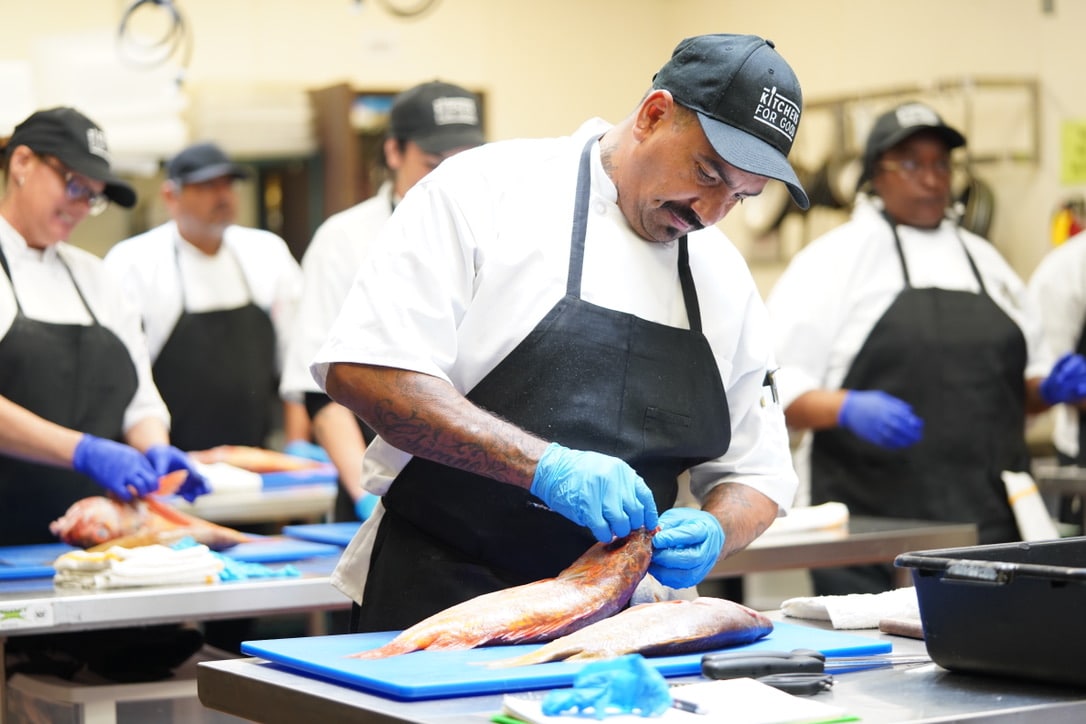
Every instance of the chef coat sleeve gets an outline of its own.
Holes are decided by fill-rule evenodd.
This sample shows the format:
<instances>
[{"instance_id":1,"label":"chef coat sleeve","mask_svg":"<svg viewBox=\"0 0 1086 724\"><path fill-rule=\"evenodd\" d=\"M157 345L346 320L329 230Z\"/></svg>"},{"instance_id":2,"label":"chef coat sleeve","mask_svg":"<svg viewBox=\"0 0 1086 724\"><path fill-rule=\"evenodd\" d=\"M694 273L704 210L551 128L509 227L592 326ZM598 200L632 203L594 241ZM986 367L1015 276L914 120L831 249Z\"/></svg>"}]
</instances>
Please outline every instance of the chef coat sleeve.
<instances>
[{"instance_id":1,"label":"chef coat sleeve","mask_svg":"<svg viewBox=\"0 0 1086 724\"><path fill-rule=\"evenodd\" d=\"M285 362L280 389L281 395L321 391L309 371L309 366L324 342L348 294L356 269L347 261L353 258L349 251L351 240L343 226L331 219L318 228L302 260L303 288Z\"/></svg>"},{"instance_id":2,"label":"chef coat sleeve","mask_svg":"<svg viewBox=\"0 0 1086 724\"><path fill-rule=\"evenodd\" d=\"M303 282L302 270L290 251L285 241L279 237L275 236L276 243L267 252L275 255L275 284L269 313L275 330L277 343L276 354L277 369L282 372L292 336L294 332L299 303L302 294Z\"/></svg>"},{"instance_id":3,"label":"chef coat sleeve","mask_svg":"<svg viewBox=\"0 0 1086 724\"><path fill-rule=\"evenodd\" d=\"M845 285L840 282L848 277L841 268L849 263L849 255L831 253L832 246L828 242L807 247L795 256L774 285L766 300L774 337L774 354L782 369L777 375L778 392L783 410L806 392L824 388L837 338L846 313Z\"/></svg>"},{"instance_id":4,"label":"chef coat sleeve","mask_svg":"<svg viewBox=\"0 0 1086 724\"><path fill-rule=\"evenodd\" d=\"M772 387L767 384L767 373L777 368L772 348L773 336L767 311L742 257L722 238L719 243L728 245L727 254L712 266L731 269L715 285L709 283L705 271L699 269L695 277L703 312L703 328L717 361L727 397L731 424L731 441L728 451L719 458L693 467L690 471L690 489L695 498L702 502L713 487L723 483L741 483L755 488L777 503L783 514L792 505L798 483L792 460L782 406L774 399Z\"/></svg>"},{"instance_id":5,"label":"chef coat sleeve","mask_svg":"<svg viewBox=\"0 0 1086 724\"><path fill-rule=\"evenodd\" d=\"M1031 277L1028 286L1028 295L1042 322L1043 337L1050 353L1058 356L1076 350L1086 317L1086 234L1080 234L1048 252L1038 265Z\"/></svg>"},{"instance_id":6,"label":"chef coat sleeve","mask_svg":"<svg viewBox=\"0 0 1086 724\"><path fill-rule=\"evenodd\" d=\"M433 183L441 175L444 165L410 189L380 232L373 247L360 266L344 304L310 370L323 390L329 364L336 362L370 364L421 372L452 383L450 372L459 355L457 329L473 297L477 251L475 239L482 234L493 235L493 229L480 228L492 223L487 213L473 213L463 205L472 203L472 197L487 199L494 193L488 189L474 191Z\"/></svg>"}]
</instances>

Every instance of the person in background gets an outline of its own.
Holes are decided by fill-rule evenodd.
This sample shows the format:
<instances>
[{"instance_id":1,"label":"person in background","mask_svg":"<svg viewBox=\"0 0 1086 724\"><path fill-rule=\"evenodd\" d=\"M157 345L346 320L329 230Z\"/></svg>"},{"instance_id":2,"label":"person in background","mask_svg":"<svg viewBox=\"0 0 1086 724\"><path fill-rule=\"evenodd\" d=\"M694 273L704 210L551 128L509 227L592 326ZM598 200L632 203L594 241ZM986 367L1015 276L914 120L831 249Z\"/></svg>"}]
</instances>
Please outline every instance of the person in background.
<instances>
[{"instance_id":1,"label":"person in background","mask_svg":"<svg viewBox=\"0 0 1086 724\"><path fill-rule=\"evenodd\" d=\"M492 142L449 159L408 191L368 253L312 371L329 396L359 416L378 433L363 460L363 485L383 497L338 562L332 582L356 602L354 631L397 630L475 595L556 575L594 544L641 528L656 529L651 574L666 587L685 590L702 581L718 559L748 545L791 503L796 487L783 416L771 390L773 362L767 314L742 256L713 224L773 179L785 181L799 206L809 201L787 159L803 107L799 81L771 42L752 35L693 36L681 42L630 115L615 125L593 118L570 137ZM672 508L684 470L702 508Z\"/></svg>"},{"instance_id":2,"label":"person in background","mask_svg":"<svg viewBox=\"0 0 1086 724\"><path fill-rule=\"evenodd\" d=\"M1079 357L1065 357L1053 368L1041 342L1040 318L1021 281L992 244L962 228L948 214L951 198L952 150L965 145L965 138L926 105L909 101L879 116L866 140L859 194L850 221L813 241L793 258L766 299L775 332L781 399L790 428L813 431L810 442L797 453L809 457L811 503L844 502L852 515L976 523L980 544L1012 541L1020 538L1000 473L1030 470L1025 435L1026 413L1083 397L1086 372ZM882 592L894 586L892 566L812 570L816 595Z\"/></svg>"},{"instance_id":3,"label":"person in background","mask_svg":"<svg viewBox=\"0 0 1086 724\"><path fill-rule=\"evenodd\" d=\"M332 401L317 385L309 371L310 361L315 357L344 302L356 272L379 231L408 190L446 158L484 142L478 97L460 86L434 80L398 93L391 107L382 154L390 176L372 198L328 218L316 232L302 259L304 284L295 327L287 357L280 389L282 396L304 396L317 443L328 452L339 473L340 484L335 511L335 520L364 520L372 510L377 498L360 487L363 452L375 434L348 409Z\"/></svg>"},{"instance_id":4,"label":"person in background","mask_svg":"<svg viewBox=\"0 0 1086 724\"><path fill-rule=\"evenodd\" d=\"M157 385L173 418L173 440L184 450L200 450L227 444L265 447L275 424L280 361L284 357L302 284L301 271L284 240L271 232L237 225L238 197L234 182L249 175L214 143L202 142L187 147L169 161L161 193L171 220L146 232L115 244L105 256L105 264L121 279L124 290L141 313ZM285 403L283 422L300 421L301 431L286 430L287 439L307 438L307 420L299 400Z\"/></svg>"},{"instance_id":5,"label":"person in background","mask_svg":"<svg viewBox=\"0 0 1086 724\"><path fill-rule=\"evenodd\" d=\"M138 315L97 257L66 242L75 228L89 215L100 214L111 202L130 209L138 198L132 187L112 173L106 137L96 124L74 108L60 107L37 111L17 125L2 151L6 183L0 203L0 428L0 545L55 542L48 525L79 498L107 493L124 501L156 491L160 476L182 469L189 473L179 492L190 501L209 490L184 453L169 444L169 413L153 383Z\"/></svg>"},{"instance_id":6,"label":"person in background","mask_svg":"<svg viewBox=\"0 0 1086 724\"><path fill-rule=\"evenodd\" d=\"M1028 282L1028 292L1035 306L1041 310L1043 334L1046 342L1054 352L1073 352L1080 356L1086 354L1086 233L1079 232L1048 252L1035 269ZM1086 467L1086 425L1083 421L1083 412L1086 406L1079 400L1070 400L1054 408L1052 441L1056 451L1059 464ZM1059 498L1057 517L1062 522L1082 526L1083 518L1081 495L1066 495Z\"/></svg>"}]
</instances>

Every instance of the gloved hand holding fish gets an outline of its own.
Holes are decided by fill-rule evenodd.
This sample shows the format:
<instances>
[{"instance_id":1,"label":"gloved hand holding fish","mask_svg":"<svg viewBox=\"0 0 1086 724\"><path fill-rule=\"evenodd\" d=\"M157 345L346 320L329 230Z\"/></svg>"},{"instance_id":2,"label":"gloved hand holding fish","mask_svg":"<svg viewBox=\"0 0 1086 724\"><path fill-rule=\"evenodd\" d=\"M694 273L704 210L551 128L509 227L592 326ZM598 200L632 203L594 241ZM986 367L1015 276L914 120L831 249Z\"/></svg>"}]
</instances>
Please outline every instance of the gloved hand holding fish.
<instances>
[{"instance_id":1,"label":"gloved hand holding fish","mask_svg":"<svg viewBox=\"0 0 1086 724\"><path fill-rule=\"evenodd\" d=\"M636 606L614 616L626 606L636 586L647 573L652 555L653 532L641 527L625 538L606 543L597 543L558 576L478 596L440 612L408 628L385 645L351 656L363 659L376 659L422 650L467 649L485 645L553 642L521 658L496 662L493 666L514 666L568 658L579 660L609 658L626 653L667 654L695 652L755 641L772 631L772 623L763 615L724 599L700 598L695 601L670 601Z\"/></svg>"},{"instance_id":2,"label":"gloved hand holding fish","mask_svg":"<svg viewBox=\"0 0 1086 724\"><path fill-rule=\"evenodd\" d=\"M625 537L638 528L656 529L658 521L657 508L651 490L631 466L621 459L591 451L572 450L552 442L540 458L530 489L531 493L542 500L551 509L578 524L587 527L599 542L607 542L616 537Z\"/></svg>"}]
</instances>

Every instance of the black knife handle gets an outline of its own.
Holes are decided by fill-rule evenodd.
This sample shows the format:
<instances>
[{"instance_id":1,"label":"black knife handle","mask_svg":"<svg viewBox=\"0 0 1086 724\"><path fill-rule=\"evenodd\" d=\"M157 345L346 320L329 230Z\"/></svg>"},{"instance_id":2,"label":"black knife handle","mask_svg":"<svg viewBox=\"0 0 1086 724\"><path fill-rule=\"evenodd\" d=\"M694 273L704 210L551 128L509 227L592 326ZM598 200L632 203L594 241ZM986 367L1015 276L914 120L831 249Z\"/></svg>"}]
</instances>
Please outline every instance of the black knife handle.
<instances>
[{"instance_id":1,"label":"black knife handle","mask_svg":"<svg viewBox=\"0 0 1086 724\"><path fill-rule=\"evenodd\" d=\"M701 665L703 675L712 679L726 679L747 677L754 678L775 674L798 673L824 673L824 662L817 658L809 656L780 657L776 656L745 656L730 658L726 656L703 657Z\"/></svg>"}]
</instances>

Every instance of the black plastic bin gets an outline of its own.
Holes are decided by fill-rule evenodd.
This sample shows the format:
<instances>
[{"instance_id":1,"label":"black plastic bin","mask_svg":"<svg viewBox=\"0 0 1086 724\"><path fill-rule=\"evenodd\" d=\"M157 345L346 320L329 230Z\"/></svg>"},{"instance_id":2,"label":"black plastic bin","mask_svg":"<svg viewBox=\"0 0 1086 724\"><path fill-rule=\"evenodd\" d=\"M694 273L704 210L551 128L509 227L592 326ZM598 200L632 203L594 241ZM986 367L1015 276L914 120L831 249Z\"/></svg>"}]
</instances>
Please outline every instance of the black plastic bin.
<instances>
[{"instance_id":1,"label":"black plastic bin","mask_svg":"<svg viewBox=\"0 0 1086 724\"><path fill-rule=\"evenodd\" d=\"M912 569L928 653L937 664L951 670L1039 680L1045 682L1086 686L1086 536L1039 542L988 545L904 553L896 557L895 565Z\"/></svg>"}]
</instances>

